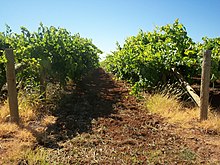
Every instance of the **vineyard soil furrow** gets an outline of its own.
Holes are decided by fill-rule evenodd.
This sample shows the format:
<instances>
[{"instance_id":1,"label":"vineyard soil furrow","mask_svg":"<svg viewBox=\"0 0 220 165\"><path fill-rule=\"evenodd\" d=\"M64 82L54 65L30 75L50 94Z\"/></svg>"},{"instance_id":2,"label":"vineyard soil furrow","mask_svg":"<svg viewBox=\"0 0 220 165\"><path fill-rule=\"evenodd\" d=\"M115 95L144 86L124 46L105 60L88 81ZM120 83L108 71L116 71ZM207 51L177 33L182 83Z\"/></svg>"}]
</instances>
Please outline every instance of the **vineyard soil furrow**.
<instances>
[{"instance_id":1,"label":"vineyard soil furrow","mask_svg":"<svg viewBox=\"0 0 220 165\"><path fill-rule=\"evenodd\" d=\"M59 164L213 164L220 164L220 149L219 144L213 142L219 142L218 136L205 134L198 129L189 129L166 123L161 117L148 113L143 101L139 101L133 96L129 95L130 90L127 84L121 81L114 81L112 76L106 73L100 68L93 71L76 86L69 91L59 108L53 112L53 116L57 119L55 123L49 126L44 133L47 137L45 141L38 140L37 148L41 148L40 152L44 152L46 161L51 163L55 162ZM70 85L67 89L71 89ZM29 160L21 160L25 162Z\"/></svg>"},{"instance_id":2,"label":"vineyard soil furrow","mask_svg":"<svg viewBox=\"0 0 220 165\"><path fill-rule=\"evenodd\" d=\"M129 94L131 90L128 84L123 81L117 80L110 74L106 73L101 67L91 72L76 85L71 83L68 84L59 102L54 104L59 105L49 113L54 121L44 127L42 122L33 121L23 128L13 129L15 131L5 130L1 130L0 143L0 164L109 164L191 164L220 164L220 137L216 134L202 131L199 127L184 128L179 125L167 123L165 119L148 111L145 104L145 100L139 100L135 97ZM22 147L26 150L15 157L13 160L11 152L18 147ZM19 139L20 135L26 133L25 139Z\"/></svg>"}]
</instances>

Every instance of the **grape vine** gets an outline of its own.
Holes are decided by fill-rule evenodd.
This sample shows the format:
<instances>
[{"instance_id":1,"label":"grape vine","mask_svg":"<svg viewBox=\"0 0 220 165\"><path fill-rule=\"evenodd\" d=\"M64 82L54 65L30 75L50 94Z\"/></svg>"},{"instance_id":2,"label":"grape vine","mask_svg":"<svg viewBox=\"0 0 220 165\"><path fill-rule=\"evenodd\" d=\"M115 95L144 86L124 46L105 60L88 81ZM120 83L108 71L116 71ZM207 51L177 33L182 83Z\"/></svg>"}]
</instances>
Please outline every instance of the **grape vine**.
<instances>
[{"instance_id":1,"label":"grape vine","mask_svg":"<svg viewBox=\"0 0 220 165\"><path fill-rule=\"evenodd\" d=\"M15 58L17 63L21 64L26 66L25 69L17 74L17 80L22 82L25 85L34 86L45 84L49 81L50 82L58 82L63 86L69 80L77 81L90 70L99 66L99 55L103 52L97 48L92 42L92 40L80 37L80 34L76 34L72 35L70 32L63 28L57 28L53 26L47 27L41 23L36 32L30 32L26 27L21 27L21 32L20 34L12 32L9 26L6 26L6 32L0 33L0 46L4 47L5 44L14 49ZM4 82L4 73L5 71L4 62L1 62L1 74L0 80Z\"/></svg>"},{"instance_id":2,"label":"grape vine","mask_svg":"<svg viewBox=\"0 0 220 165\"><path fill-rule=\"evenodd\" d=\"M175 20L174 24L170 24L160 27L156 27L153 32L143 32L142 30L135 36L128 37L122 48L117 42L117 50L110 54L103 63L107 71L109 71L113 73L120 78L129 81L133 86L133 92L135 93L139 91L140 89L151 90L157 87L158 83L163 84L169 81L172 81L173 77L171 73L171 69L175 68L190 82L194 76L198 76L201 72L202 52L205 48L207 44L195 43L187 34L186 29L183 24L179 23L179 20ZM215 46L212 48L213 54L212 58L215 62L219 62L219 46L217 46L217 42L219 45L219 39L214 41L206 39L208 43ZM215 74L213 70L213 74L219 78L219 70Z\"/></svg>"}]
</instances>

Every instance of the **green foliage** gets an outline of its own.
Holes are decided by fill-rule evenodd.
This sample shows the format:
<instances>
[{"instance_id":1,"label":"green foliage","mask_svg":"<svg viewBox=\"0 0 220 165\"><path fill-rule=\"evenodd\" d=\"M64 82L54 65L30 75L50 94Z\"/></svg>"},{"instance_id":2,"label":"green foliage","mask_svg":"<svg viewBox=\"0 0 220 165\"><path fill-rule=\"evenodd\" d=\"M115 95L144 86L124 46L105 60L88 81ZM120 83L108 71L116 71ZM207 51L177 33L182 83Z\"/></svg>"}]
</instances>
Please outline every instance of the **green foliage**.
<instances>
[{"instance_id":1,"label":"green foliage","mask_svg":"<svg viewBox=\"0 0 220 165\"><path fill-rule=\"evenodd\" d=\"M0 89L1 91L2 87L6 81L6 77L5 74L6 76L5 67L5 62L4 53L4 49L6 44L5 43L5 38L3 33L0 33Z\"/></svg>"},{"instance_id":2,"label":"green foliage","mask_svg":"<svg viewBox=\"0 0 220 165\"><path fill-rule=\"evenodd\" d=\"M211 71L212 75L211 76L211 81L213 82L218 79L220 78L220 66L219 68L220 62L220 37L216 38L210 38L204 37L203 39L204 43L199 45L199 47L201 51L201 54L203 50L212 50L212 55L211 53L212 60L212 62L211 67L212 65Z\"/></svg>"},{"instance_id":3,"label":"green foliage","mask_svg":"<svg viewBox=\"0 0 220 165\"><path fill-rule=\"evenodd\" d=\"M194 163L196 161L196 157L197 157L196 153L195 153L189 149L188 148L184 148L184 149L180 151L180 157L184 160L189 161L187 162Z\"/></svg>"},{"instance_id":4,"label":"green foliage","mask_svg":"<svg viewBox=\"0 0 220 165\"><path fill-rule=\"evenodd\" d=\"M63 28L47 27L41 23L36 32L30 32L26 27L21 27L21 34L14 33L11 31L9 26L6 26L6 32L0 34L0 45L3 41L12 47L15 55L16 63L20 63L26 65L25 69L17 74L17 80L22 81L24 85L38 86L40 79L40 74L43 73L46 75L46 81L55 82L60 82L61 86L65 84L67 80L71 79L77 81L90 70L98 66L99 57L98 55L102 52L93 44L91 40L82 37L78 34L73 35L72 36L70 32ZM4 75L1 72L0 75Z\"/></svg>"},{"instance_id":5,"label":"green foliage","mask_svg":"<svg viewBox=\"0 0 220 165\"><path fill-rule=\"evenodd\" d=\"M172 24L170 24L160 27L156 27L153 32L143 32L142 30L135 36L130 37L126 39L124 44L122 48L117 42L117 50L111 54L107 56L107 57L103 64L107 70L117 75L119 78L127 80L134 85L133 88L133 92L137 94L137 90L142 89L153 89L159 84L157 83L164 84L167 82L172 82L173 77L171 74L171 68L175 68L189 81L191 81L191 77L198 76L201 71L201 61L202 63L201 54L202 50L206 47L202 44L195 44L192 40L187 34L186 28L177 20ZM219 40L215 42L213 52L213 58L219 58L219 48L215 47L219 41ZM207 41L210 43L210 40Z\"/></svg>"}]
</instances>

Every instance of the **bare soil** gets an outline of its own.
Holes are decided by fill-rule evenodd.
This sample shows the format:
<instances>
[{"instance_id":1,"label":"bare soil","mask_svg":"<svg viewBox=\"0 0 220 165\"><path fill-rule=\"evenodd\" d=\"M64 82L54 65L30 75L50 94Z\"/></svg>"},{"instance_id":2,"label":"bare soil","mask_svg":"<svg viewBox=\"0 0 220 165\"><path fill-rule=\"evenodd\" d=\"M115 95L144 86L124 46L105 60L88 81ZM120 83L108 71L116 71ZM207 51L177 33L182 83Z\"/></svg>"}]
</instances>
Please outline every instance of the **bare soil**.
<instances>
[{"instance_id":1,"label":"bare soil","mask_svg":"<svg viewBox=\"0 0 220 165\"><path fill-rule=\"evenodd\" d=\"M41 136L37 135L37 144L34 148L40 148L46 152L46 159L48 163L67 164L152 164L220 164L220 136L214 133L206 132L198 128L187 129L176 125L169 124L162 118L148 112L143 101L137 99L129 94L130 89L128 85L122 81L115 81L112 76L104 71L100 68L93 71L86 77L76 86L70 84L58 104L59 106L51 113L56 118L56 122L47 127ZM23 159L17 164L28 164L28 160Z\"/></svg>"}]
</instances>

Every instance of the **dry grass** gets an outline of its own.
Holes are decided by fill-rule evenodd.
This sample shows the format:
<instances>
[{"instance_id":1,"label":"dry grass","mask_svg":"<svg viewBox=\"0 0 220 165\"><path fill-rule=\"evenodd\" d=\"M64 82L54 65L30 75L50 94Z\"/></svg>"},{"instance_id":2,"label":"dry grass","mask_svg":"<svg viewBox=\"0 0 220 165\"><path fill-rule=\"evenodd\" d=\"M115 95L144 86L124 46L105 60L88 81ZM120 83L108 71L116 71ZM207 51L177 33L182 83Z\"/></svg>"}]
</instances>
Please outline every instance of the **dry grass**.
<instances>
[{"instance_id":1,"label":"dry grass","mask_svg":"<svg viewBox=\"0 0 220 165\"><path fill-rule=\"evenodd\" d=\"M146 103L147 108L150 112L158 114L161 116L165 117L165 118L168 122L178 124L182 126L183 127L188 127L198 126L206 130L214 131L220 134L220 116L215 113L211 111L209 111L209 119L206 121L200 122L199 119L199 108L187 108L182 105L175 96L171 96L159 94L156 94L149 96Z\"/></svg>"},{"instance_id":2,"label":"dry grass","mask_svg":"<svg viewBox=\"0 0 220 165\"><path fill-rule=\"evenodd\" d=\"M45 115L45 117L40 119L43 121L38 121L39 119L36 114L37 110L36 111L37 104L32 102L26 97L23 95L19 95L18 100L19 104L19 108L20 124L18 125L9 122L10 117L9 112L9 108L8 101L4 101L6 102L0 107L0 164L13 164L14 161L20 159L21 156L22 158L22 153L25 153L26 151L31 149L36 143L36 134L34 135L32 134L33 130L29 129L30 125L28 124L37 122L42 124L40 128L44 128L45 127L49 124L53 123L55 120L53 117ZM39 132L38 127L35 130L35 132Z\"/></svg>"},{"instance_id":3,"label":"dry grass","mask_svg":"<svg viewBox=\"0 0 220 165\"><path fill-rule=\"evenodd\" d=\"M30 105L29 101L25 98L23 97L19 97L18 100L19 108L18 106L19 111L19 115L22 123L25 123L32 120L36 120L36 116L37 118L35 111L36 113L36 107L31 105ZM9 119L9 106L8 101L4 101L6 102L0 107L0 123L3 122L8 121Z\"/></svg>"},{"instance_id":4,"label":"dry grass","mask_svg":"<svg viewBox=\"0 0 220 165\"><path fill-rule=\"evenodd\" d=\"M20 126L9 122L9 113L8 102L6 101L4 105L0 108L0 140L1 148L0 148L3 152L0 153L0 164L12 164L13 160L15 160L19 157L21 152L26 149L31 147L35 141L36 140L35 138L29 130L24 129ZM28 105L24 105L22 103L19 107L20 111L21 123L25 125L27 124L27 121L33 120L35 117L32 107L28 107Z\"/></svg>"},{"instance_id":5,"label":"dry grass","mask_svg":"<svg viewBox=\"0 0 220 165\"><path fill-rule=\"evenodd\" d=\"M22 155L23 155L24 161L21 163L25 164L29 164L31 165L40 164L45 165L50 164L47 161L48 154L48 150L47 152L44 148L38 148L34 150L29 149L25 151L24 151Z\"/></svg>"},{"instance_id":6,"label":"dry grass","mask_svg":"<svg viewBox=\"0 0 220 165\"><path fill-rule=\"evenodd\" d=\"M17 132L18 128L19 128L16 124L6 123L0 123L0 137L2 137L13 134L16 132Z\"/></svg>"},{"instance_id":7,"label":"dry grass","mask_svg":"<svg viewBox=\"0 0 220 165\"><path fill-rule=\"evenodd\" d=\"M19 113L20 121L19 125L14 124L10 123L10 119L9 104L7 100L0 105L0 164L12 164L23 157L27 152L31 151L33 147L37 144L37 139L41 138L43 132L44 132L48 125L53 124L57 119L53 116L47 115L48 111L41 111L42 101L38 98L40 98L38 93L30 93L27 91L22 91L20 90L18 94ZM55 92L58 87L56 85L52 91L52 89L48 92L50 96L49 99L54 99L50 97L55 96ZM35 160L34 158L39 159L40 155L36 158L34 154L32 159ZM28 162L28 164L32 164L32 162ZM53 86L49 87L52 88Z\"/></svg>"},{"instance_id":8,"label":"dry grass","mask_svg":"<svg viewBox=\"0 0 220 165\"><path fill-rule=\"evenodd\" d=\"M9 112L8 103L6 102L4 103L3 104L0 108L0 123L6 120L6 118L9 114Z\"/></svg>"},{"instance_id":9,"label":"dry grass","mask_svg":"<svg viewBox=\"0 0 220 165\"><path fill-rule=\"evenodd\" d=\"M56 121L56 117L48 115L46 115L41 121L41 125L46 127L47 126L51 124L54 124Z\"/></svg>"},{"instance_id":10,"label":"dry grass","mask_svg":"<svg viewBox=\"0 0 220 165\"><path fill-rule=\"evenodd\" d=\"M214 131L219 134L220 134L220 115L214 112L210 112L212 113L209 113L209 117L208 120L204 121L200 123L198 124L207 131L212 130L210 131Z\"/></svg>"}]
</instances>

